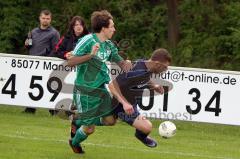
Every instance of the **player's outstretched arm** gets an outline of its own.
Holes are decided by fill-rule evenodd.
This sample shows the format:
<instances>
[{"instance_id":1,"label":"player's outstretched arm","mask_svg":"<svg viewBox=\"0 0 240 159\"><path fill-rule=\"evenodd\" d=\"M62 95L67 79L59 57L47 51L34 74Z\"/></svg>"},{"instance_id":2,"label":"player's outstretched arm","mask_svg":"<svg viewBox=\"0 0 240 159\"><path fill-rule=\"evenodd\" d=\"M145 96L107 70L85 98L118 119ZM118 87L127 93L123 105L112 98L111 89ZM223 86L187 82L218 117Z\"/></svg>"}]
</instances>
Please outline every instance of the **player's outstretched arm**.
<instances>
[{"instance_id":1,"label":"player's outstretched arm","mask_svg":"<svg viewBox=\"0 0 240 159\"><path fill-rule=\"evenodd\" d=\"M108 84L109 89L113 95L123 106L123 108L128 115L132 114L134 111L133 107L126 99L122 94L118 84L116 80L112 80L114 81L111 81L109 85Z\"/></svg>"},{"instance_id":2,"label":"player's outstretched arm","mask_svg":"<svg viewBox=\"0 0 240 159\"><path fill-rule=\"evenodd\" d=\"M89 60L94 56L95 56L99 49L100 45L101 44L97 43L92 47L91 53L89 54L88 54L81 56L74 56L68 59L67 63L69 67L70 66L71 67L85 62Z\"/></svg>"},{"instance_id":3,"label":"player's outstretched arm","mask_svg":"<svg viewBox=\"0 0 240 159\"><path fill-rule=\"evenodd\" d=\"M71 67L72 67L85 62L91 59L93 56L92 54L86 54L88 55L78 56L74 56L67 60L67 65Z\"/></svg>"},{"instance_id":4,"label":"player's outstretched arm","mask_svg":"<svg viewBox=\"0 0 240 159\"><path fill-rule=\"evenodd\" d=\"M150 87L156 91L157 92L161 94L165 93L164 92L164 90L163 86L156 84L152 81L150 79L149 83Z\"/></svg>"},{"instance_id":5,"label":"player's outstretched arm","mask_svg":"<svg viewBox=\"0 0 240 159\"><path fill-rule=\"evenodd\" d=\"M125 72L127 72L131 70L132 68L132 64L130 60L123 60L117 63L120 68Z\"/></svg>"}]
</instances>

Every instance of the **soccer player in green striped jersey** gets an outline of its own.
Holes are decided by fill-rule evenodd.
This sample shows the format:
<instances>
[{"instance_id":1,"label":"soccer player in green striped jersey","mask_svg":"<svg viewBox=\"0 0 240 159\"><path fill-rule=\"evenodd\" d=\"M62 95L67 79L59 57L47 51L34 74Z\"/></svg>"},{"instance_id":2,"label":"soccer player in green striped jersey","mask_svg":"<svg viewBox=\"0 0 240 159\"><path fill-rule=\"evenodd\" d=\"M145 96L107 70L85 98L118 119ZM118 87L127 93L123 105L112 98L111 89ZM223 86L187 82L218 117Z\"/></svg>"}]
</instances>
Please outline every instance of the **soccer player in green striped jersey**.
<instances>
[{"instance_id":1,"label":"soccer player in green striped jersey","mask_svg":"<svg viewBox=\"0 0 240 159\"><path fill-rule=\"evenodd\" d=\"M94 11L91 17L91 22L93 33L85 36L80 39L74 50L73 55L68 61L68 66L77 66L77 76L76 76L73 94L73 101L77 108L78 112L78 120L73 121L72 125L77 125L73 129L77 128L75 134L71 140L69 140L69 143L75 153L84 153L80 144L82 142L91 134L94 132L95 126L106 125L113 125L115 121L114 117L111 115L114 108L111 102L111 97L108 91L105 86L110 80L106 63L106 61L114 62L118 64L124 71L129 71L132 67L131 61L124 61L118 54L118 50L116 47L109 39L111 39L115 31L115 29L112 15L108 11L105 10L101 11ZM127 102L122 104L130 105Z\"/></svg>"}]
</instances>

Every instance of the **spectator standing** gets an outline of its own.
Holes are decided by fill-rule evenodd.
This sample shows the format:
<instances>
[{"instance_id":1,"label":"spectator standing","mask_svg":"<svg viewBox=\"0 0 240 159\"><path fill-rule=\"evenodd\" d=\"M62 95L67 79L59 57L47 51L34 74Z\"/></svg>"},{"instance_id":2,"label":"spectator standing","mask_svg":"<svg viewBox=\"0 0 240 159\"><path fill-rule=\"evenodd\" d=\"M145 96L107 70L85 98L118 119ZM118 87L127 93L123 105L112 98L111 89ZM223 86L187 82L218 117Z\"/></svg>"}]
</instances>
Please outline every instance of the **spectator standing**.
<instances>
[{"instance_id":1,"label":"spectator standing","mask_svg":"<svg viewBox=\"0 0 240 159\"><path fill-rule=\"evenodd\" d=\"M40 24L39 27L34 28L33 30L28 33L28 37L25 41L25 46L28 50L29 51L29 55L40 56L48 56L50 57L55 55L54 53L54 49L56 45L59 40L60 36L59 32L53 27L51 26L52 14L49 10L42 10L40 13L39 20ZM27 113L32 113L34 114L36 110L35 108L26 108L25 111ZM54 114L54 110L49 110L49 111L52 115Z\"/></svg>"},{"instance_id":2,"label":"spectator standing","mask_svg":"<svg viewBox=\"0 0 240 159\"><path fill-rule=\"evenodd\" d=\"M68 28L67 32L59 41L55 48L56 52L56 56L63 59L67 59L68 57L72 55L72 52L76 45L78 40L82 37L88 34L89 33L86 26L83 18L79 16L74 16L71 20L68 26Z\"/></svg>"}]
</instances>

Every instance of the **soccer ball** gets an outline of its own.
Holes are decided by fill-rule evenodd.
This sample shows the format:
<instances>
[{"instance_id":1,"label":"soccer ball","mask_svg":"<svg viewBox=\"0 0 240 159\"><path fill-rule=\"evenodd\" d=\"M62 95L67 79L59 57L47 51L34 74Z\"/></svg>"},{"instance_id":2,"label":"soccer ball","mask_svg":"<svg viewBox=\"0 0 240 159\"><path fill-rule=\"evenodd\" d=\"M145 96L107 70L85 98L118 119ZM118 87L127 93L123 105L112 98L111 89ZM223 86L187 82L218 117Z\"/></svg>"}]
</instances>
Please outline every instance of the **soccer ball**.
<instances>
[{"instance_id":1,"label":"soccer ball","mask_svg":"<svg viewBox=\"0 0 240 159\"><path fill-rule=\"evenodd\" d=\"M176 133L176 128L175 124L169 121L166 121L162 122L159 126L159 135L163 137L164 138L169 138L173 137Z\"/></svg>"}]
</instances>

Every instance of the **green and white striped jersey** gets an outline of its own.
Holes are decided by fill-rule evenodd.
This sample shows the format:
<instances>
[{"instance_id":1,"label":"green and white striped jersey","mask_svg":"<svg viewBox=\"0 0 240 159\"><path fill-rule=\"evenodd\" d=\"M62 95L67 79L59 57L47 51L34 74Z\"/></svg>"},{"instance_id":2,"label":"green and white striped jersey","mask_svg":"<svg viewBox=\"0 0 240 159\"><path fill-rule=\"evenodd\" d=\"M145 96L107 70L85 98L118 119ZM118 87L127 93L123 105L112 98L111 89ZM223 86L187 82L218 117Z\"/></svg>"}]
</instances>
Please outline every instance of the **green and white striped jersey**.
<instances>
[{"instance_id":1,"label":"green and white striped jersey","mask_svg":"<svg viewBox=\"0 0 240 159\"><path fill-rule=\"evenodd\" d=\"M123 60L119 54L118 55L118 50L114 44L109 40L103 41L105 42L100 42L100 41L96 35L97 34L89 34L80 39L79 40L73 52L74 57L75 56L82 56L88 54L90 54L93 46L97 43L99 43L100 47L96 55L91 59L81 64L77 65L77 74L75 82L75 85L96 88L100 87L102 84L107 83L109 82L110 78L109 79L108 69L105 62L108 61L115 62L117 63Z\"/></svg>"}]
</instances>

